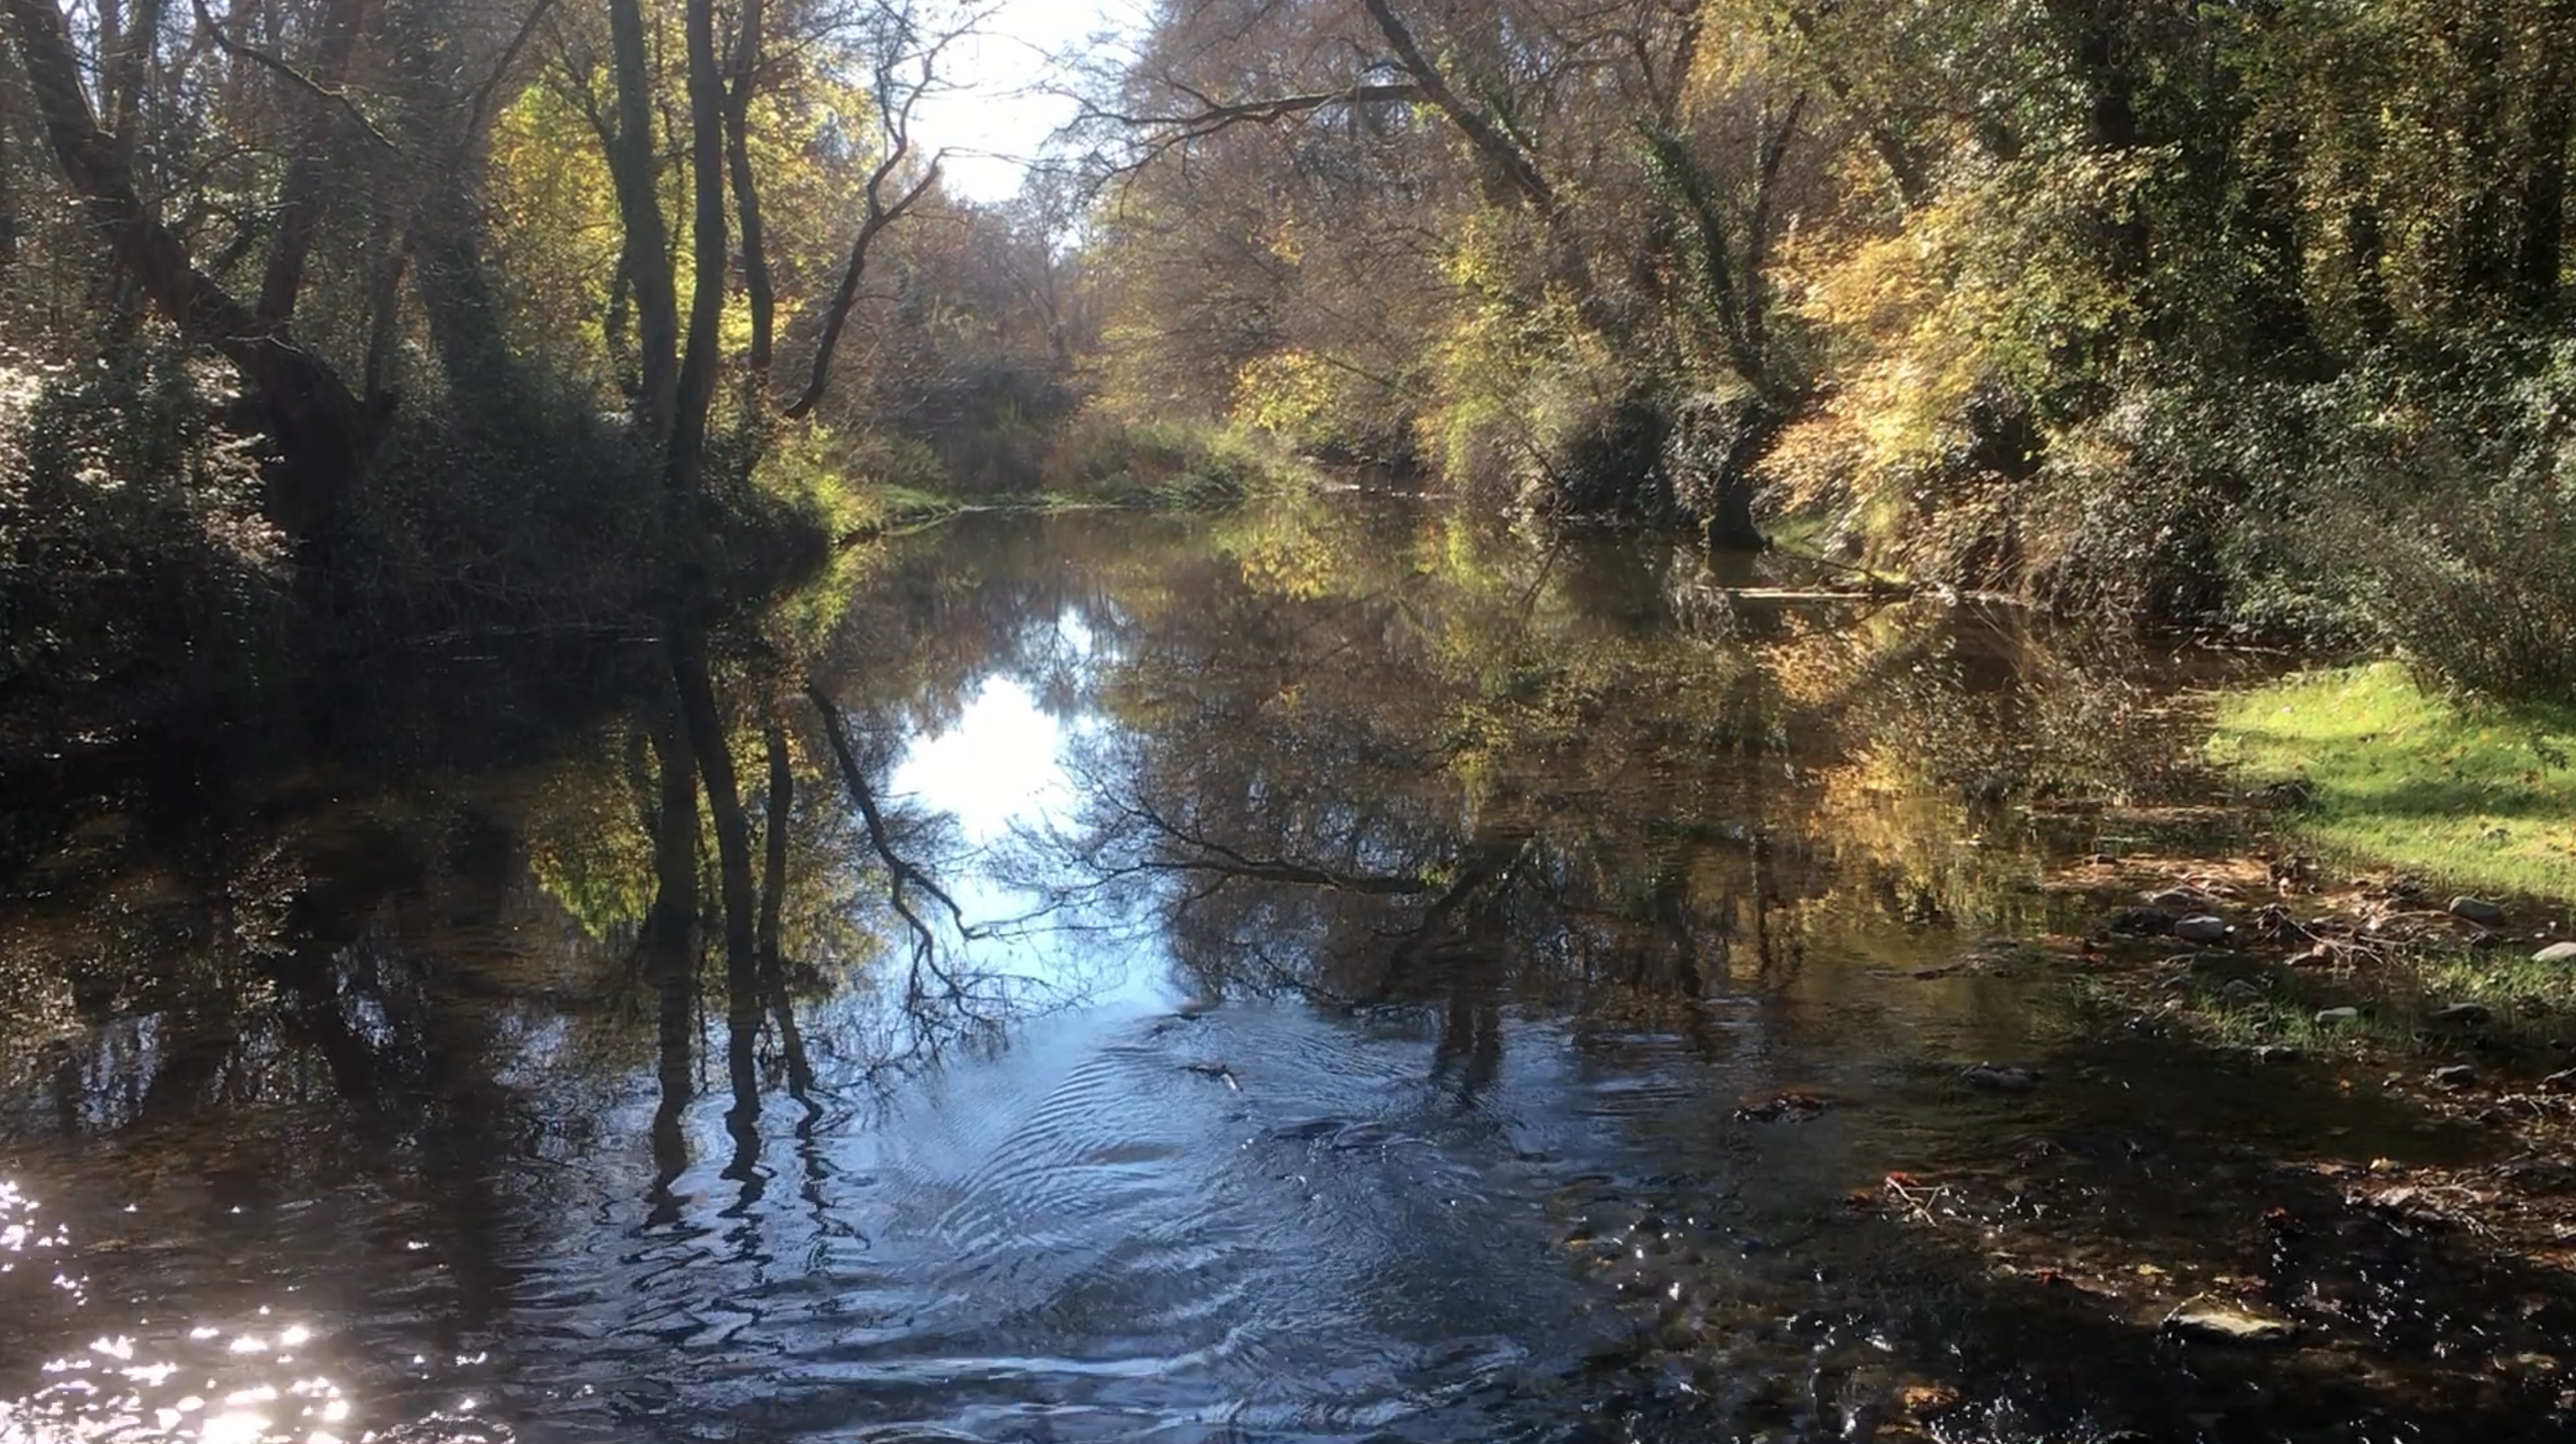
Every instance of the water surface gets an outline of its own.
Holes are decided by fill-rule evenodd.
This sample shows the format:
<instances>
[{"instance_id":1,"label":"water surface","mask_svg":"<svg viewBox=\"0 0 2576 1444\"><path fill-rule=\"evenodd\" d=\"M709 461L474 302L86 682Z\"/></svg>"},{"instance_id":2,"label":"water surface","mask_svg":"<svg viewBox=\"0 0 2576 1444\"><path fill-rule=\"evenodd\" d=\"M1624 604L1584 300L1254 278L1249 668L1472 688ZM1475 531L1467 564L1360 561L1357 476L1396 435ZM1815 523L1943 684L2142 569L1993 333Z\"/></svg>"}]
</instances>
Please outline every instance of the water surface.
<instances>
[{"instance_id":1,"label":"water surface","mask_svg":"<svg viewBox=\"0 0 2576 1444\"><path fill-rule=\"evenodd\" d=\"M268 729L20 795L0 956L0 1439L1596 1440L2553 1438L2568 1421L2552 1362L2573 1314L2563 1285L2424 1230L2342 1220L2331 1167L2473 1158L2481 1144L2322 1069L2261 1069L2107 1014L2065 947L2095 908L2044 882L2142 843L2156 806L2196 795L2170 705L2211 667L2041 635L2009 611L1743 602L1689 550L1645 539L1523 539L1417 503L1331 494L1214 519L981 517L903 543L731 649L720 671L748 779L774 717L792 756L782 933L795 1029L731 1030L713 927L676 974L641 944L654 893L653 646L448 660L367 682ZM809 676L844 710L895 847L956 897L966 929L914 894L936 941L918 948L800 686ZM2297 1320L2297 1340L2256 1351L2172 1339L2160 1312L2200 1293L2248 1300ZM1959 1070L1986 1060L2039 1070L2031 1092L1980 1091Z\"/></svg>"}]
</instances>

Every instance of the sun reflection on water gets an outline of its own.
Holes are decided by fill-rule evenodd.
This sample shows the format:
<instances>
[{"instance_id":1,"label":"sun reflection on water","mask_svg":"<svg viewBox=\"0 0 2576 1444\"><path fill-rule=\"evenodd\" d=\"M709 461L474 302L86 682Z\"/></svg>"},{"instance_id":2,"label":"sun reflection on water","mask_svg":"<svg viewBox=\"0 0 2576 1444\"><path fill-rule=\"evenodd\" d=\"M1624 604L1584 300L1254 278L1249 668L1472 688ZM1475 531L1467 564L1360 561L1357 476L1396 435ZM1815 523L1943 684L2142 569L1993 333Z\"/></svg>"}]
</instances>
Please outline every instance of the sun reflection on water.
<instances>
[{"instance_id":1,"label":"sun reflection on water","mask_svg":"<svg viewBox=\"0 0 2576 1444\"><path fill-rule=\"evenodd\" d=\"M320 1337L316 1325L274 1317L267 1306L237 1326L209 1318L153 1329L147 1320L99 1332L82 1349L43 1361L32 1381L0 1375L0 1444L91 1444L105 1440L206 1444L365 1444L375 1433L344 1437L356 1408L341 1382L309 1365L297 1369L297 1354ZM69 1226L44 1218L41 1204L16 1183L0 1181L0 1274L51 1266L57 1281L68 1278L75 1251Z\"/></svg>"}]
</instances>

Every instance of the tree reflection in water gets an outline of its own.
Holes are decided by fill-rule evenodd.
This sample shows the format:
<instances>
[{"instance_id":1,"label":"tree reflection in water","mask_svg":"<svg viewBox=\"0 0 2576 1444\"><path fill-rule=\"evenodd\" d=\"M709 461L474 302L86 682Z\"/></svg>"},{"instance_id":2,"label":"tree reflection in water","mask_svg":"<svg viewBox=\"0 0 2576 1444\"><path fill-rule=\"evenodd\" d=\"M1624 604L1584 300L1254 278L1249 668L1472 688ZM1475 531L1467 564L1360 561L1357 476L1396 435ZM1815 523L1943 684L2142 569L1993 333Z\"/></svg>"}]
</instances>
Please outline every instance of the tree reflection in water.
<instances>
[{"instance_id":1,"label":"tree reflection in water","mask_svg":"<svg viewBox=\"0 0 2576 1444\"><path fill-rule=\"evenodd\" d=\"M823 625L657 638L563 698L544 674L394 689L311 733L380 739L350 762L302 737L270 758L209 756L197 771L229 782L116 798L123 834L71 820L0 922L0 1022L46 1047L9 1050L2 1129L13 1139L108 1138L160 1174L207 1178L219 1204L283 1205L356 1183L402 1195L398 1215L450 1268L416 1290L443 1350L472 1358L553 1286L553 1257L600 1177L622 1190L636 1250L701 1246L765 1270L783 1202L832 1241L863 1232L837 1171L872 1097L961 1053L989 1054L1034 1012L1083 999L1111 960L1141 958L1199 999L1293 997L1331 1020L1417 1019L1440 1105L1466 1118L1506 1084L1529 1018L1566 1019L1571 1038L1652 1033L1709 1059L1746 1045L1718 1007L1840 987L1849 970L1809 969L1805 950L1828 927L1846 950L1944 918L1962 932L2030 930L2035 868L2086 839L2026 832L1974 849L1990 781L2019 791L2140 774L2103 721L2127 702L2116 658L2078 667L2006 616L1817 616L1744 607L1688 551L1612 538L1527 542L1449 514L1334 497L1190 523L1135 518L974 521L886 553ZM893 789L901 757L959 722L1000 681L1054 727L1071 787L998 844ZM373 1298L362 1250L313 1286ZM623 1151L637 1173L576 1174L556 1162Z\"/></svg>"}]
</instances>

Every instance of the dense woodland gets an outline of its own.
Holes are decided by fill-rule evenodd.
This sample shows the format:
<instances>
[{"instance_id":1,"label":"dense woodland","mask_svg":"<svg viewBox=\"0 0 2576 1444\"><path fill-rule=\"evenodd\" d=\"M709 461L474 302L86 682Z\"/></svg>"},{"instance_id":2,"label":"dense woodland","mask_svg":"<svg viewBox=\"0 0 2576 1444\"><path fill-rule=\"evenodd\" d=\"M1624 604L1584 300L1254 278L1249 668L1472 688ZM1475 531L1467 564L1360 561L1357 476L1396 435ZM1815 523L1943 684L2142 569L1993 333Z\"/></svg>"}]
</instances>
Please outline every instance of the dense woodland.
<instances>
[{"instance_id":1,"label":"dense woodland","mask_svg":"<svg viewBox=\"0 0 2576 1444\"><path fill-rule=\"evenodd\" d=\"M1098 218L1111 401L1143 412L1180 404L1287 431L1314 448L1396 458L1544 511L1694 521L1719 545L1753 545L1778 516L1823 522L1822 540L1853 563L2186 629L2231 628L2404 649L2471 688L2565 692L2576 674L2576 594L2559 582L2576 547L2563 419L2576 377L2566 324L2567 160L2576 110L2576 8L2555 0L2468 6L2395 0L1954 0L1919 6L1776 0L1181 0L1163 5L1139 63L1093 106L1093 135L1120 184Z\"/></svg>"},{"instance_id":2,"label":"dense woodland","mask_svg":"<svg viewBox=\"0 0 2576 1444\"><path fill-rule=\"evenodd\" d=\"M1894 8L1813 0L1163 0L1127 52L1067 59L1082 117L1009 205L956 199L913 118L979 14L908 0L7 0L0 64L0 592L13 711L76 680L111 702L239 685L295 650L612 624L762 591L862 526L868 486L1022 491L1119 472L1098 455L1207 426L1332 460L1376 462L1536 517L1695 527L1712 548L1788 542L1871 576L2009 592L2150 627L2401 650L2469 689L2564 696L2576 675L2576 516L2564 421L2576 390L2565 273L2576 7L2557 0L2463 7L2410 0L1970 0Z\"/></svg>"}]
</instances>

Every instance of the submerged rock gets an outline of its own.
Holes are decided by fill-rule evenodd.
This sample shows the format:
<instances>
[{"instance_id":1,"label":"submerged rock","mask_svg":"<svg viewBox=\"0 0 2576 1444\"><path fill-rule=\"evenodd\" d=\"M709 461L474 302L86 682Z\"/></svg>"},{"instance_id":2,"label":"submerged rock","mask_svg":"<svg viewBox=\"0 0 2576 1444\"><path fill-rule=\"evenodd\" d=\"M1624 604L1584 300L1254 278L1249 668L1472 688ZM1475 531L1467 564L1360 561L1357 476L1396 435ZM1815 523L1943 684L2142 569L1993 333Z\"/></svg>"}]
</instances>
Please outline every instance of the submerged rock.
<instances>
[{"instance_id":1,"label":"submerged rock","mask_svg":"<svg viewBox=\"0 0 2576 1444\"><path fill-rule=\"evenodd\" d=\"M2492 928L2501 926L2505 920L2504 910L2498 904L2471 897L2463 896L2454 898L2449 905L2448 911L2453 916L2481 927Z\"/></svg>"},{"instance_id":2,"label":"submerged rock","mask_svg":"<svg viewBox=\"0 0 2576 1444\"><path fill-rule=\"evenodd\" d=\"M2037 1087L2041 1075L2035 1070L2019 1066L1978 1063L1962 1070L1958 1077L1971 1086L1995 1092L2029 1092Z\"/></svg>"},{"instance_id":3,"label":"submerged rock","mask_svg":"<svg viewBox=\"0 0 2576 1444\"><path fill-rule=\"evenodd\" d=\"M2163 1330L2179 1337L2234 1344L2270 1344L2288 1340L2297 1330L2289 1321L2226 1301L2199 1297L2185 1302L2164 1319Z\"/></svg>"},{"instance_id":4,"label":"submerged rock","mask_svg":"<svg viewBox=\"0 0 2576 1444\"><path fill-rule=\"evenodd\" d=\"M1775 1123L1808 1121L1826 1112L1832 1106L1828 1100L1812 1094L1791 1091L1762 1102L1737 1109L1733 1115L1737 1121Z\"/></svg>"},{"instance_id":5,"label":"submerged rock","mask_svg":"<svg viewBox=\"0 0 2576 1444\"><path fill-rule=\"evenodd\" d=\"M2172 925L2173 935L2185 942L2202 945L2213 945L2227 941L2234 932L2233 927L2222 918L2215 915L2204 914L2181 919Z\"/></svg>"}]
</instances>

